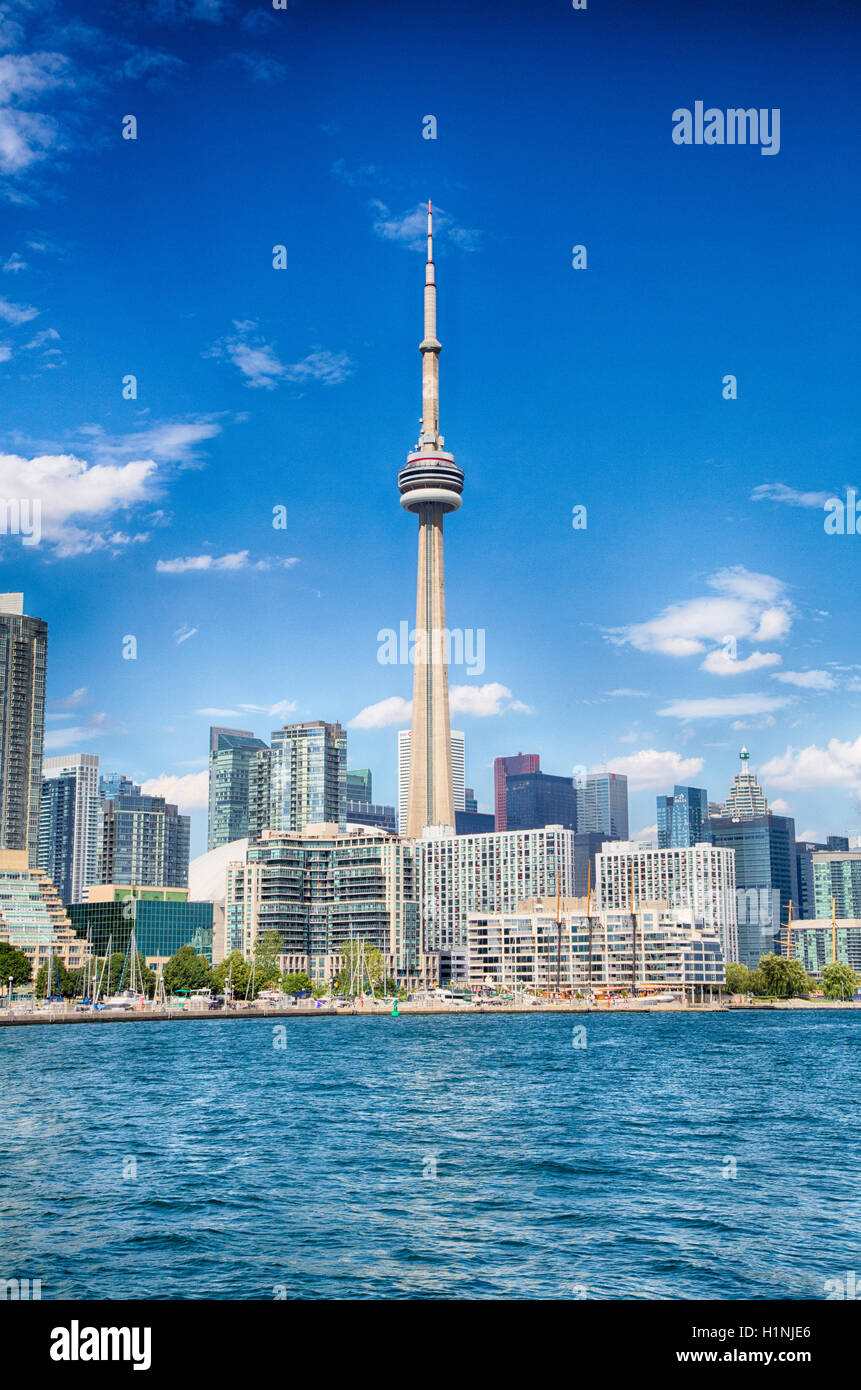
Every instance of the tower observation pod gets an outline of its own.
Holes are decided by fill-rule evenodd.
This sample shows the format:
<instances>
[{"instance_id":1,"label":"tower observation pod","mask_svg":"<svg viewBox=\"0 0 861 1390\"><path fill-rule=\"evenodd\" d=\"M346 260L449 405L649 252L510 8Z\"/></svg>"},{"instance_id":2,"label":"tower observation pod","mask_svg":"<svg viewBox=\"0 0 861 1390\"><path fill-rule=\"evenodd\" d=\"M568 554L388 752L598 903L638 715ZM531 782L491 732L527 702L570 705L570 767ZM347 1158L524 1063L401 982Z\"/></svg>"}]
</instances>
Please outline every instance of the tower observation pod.
<instances>
[{"instance_id":1,"label":"tower observation pod","mask_svg":"<svg viewBox=\"0 0 861 1390\"><path fill-rule=\"evenodd\" d=\"M398 477L401 506L419 517L416 627L410 771L406 835L418 839L426 826L455 826L452 778L443 548L443 517L461 506L464 476L451 453L444 450L444 438L439 431L439 354L442 349L436 333L436 291L432 233L432 207L429 201L424 299L424 335L419 349L422 355L422 420L419 440Z\"/></svg>"}]
</instances>

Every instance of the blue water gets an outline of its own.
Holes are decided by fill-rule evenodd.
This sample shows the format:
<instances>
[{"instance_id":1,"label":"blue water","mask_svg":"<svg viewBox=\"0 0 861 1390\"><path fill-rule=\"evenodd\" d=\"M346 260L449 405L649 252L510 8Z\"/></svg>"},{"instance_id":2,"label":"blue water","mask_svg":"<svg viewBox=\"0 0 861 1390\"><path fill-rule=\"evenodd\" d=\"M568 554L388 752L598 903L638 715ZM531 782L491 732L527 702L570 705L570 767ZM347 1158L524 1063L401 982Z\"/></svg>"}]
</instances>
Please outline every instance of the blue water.
<instances>
[{"instance_id":1,"label":"blue water","mask_svg":"<svg viewBox=\"0 0 861 1390\"><path fill-rule=\"evenodd\" d=\"M824 1298L824 1281L861 1268L861 1195L858 1136L861 1011L763 1014L286 1019L280 1051L271 1020L30 1027L1 1030L0 1277L42 1278L42 1298L272 1299L287 1298ZM572 1047L572 1029L586 1026L586 1047Z\"/></svg>"}]
</instances>

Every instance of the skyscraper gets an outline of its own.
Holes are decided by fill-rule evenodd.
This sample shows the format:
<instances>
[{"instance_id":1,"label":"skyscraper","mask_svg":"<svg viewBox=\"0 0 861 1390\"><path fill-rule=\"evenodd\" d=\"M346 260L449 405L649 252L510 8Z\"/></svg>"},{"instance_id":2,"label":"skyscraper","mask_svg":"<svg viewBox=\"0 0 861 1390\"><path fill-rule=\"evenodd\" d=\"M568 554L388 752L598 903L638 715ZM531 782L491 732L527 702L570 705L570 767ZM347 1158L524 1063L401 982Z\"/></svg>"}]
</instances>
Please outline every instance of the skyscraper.
<instances>
[{"instance_id":1,"label":"skyscraper","mask_svg":"<svg viewBox=\"0 0 861 1390\"><path fill-rule=\"evenodd\" d=\"M303 831L308 824L333 823L344 829L346 822L346 772L347 734L339 723L330 724L323 721L311 721L282 727L271 734L270 829L284 831Z\"/></svg>"},{"instance_id":2,"label":"skyscraper","mask_svg":"<svg viewBox=\"0 0 861 1390\"><path fill-rule=\"evenodd\" d=\"M248 836L249 816L249 796L252 772L258 751L267 747L264 741L254 736L252 732L222 727L210 727L208 850Z\"/></svg>"},{"instance_id":3,"label":"skyscraper","mask_svg":"<svg viewBox=\"0 0 861 1390\"><path fill-rule=\"evenodd\" d=\"M43 620L24 615L22 593L0 593L0 849L27 851L30 867L37 867L40 822L47 641L48 626Z\"/></svg>"},{"instance_id":4,"label":"skyscraper","mask_svg":"<svg viewBox=\"0 0 861 1390\"><path fill-rule=\"evenodd\" d=\"M786 924L790 900L793 905L793 917L799 916L795 827L794 818L768 813L750 817L711 817L710 824L714 848L732 849L735 854L735 873L738 931L738 953L729 957L756 969L762 954L781 951L781 927Z\"/></svg>"},{"instance_id":5,"label":"skyscraper","mask_svg":"<svg viewBox=\"0 0 861 1390\"><path fill-rule=\"evenodd\" d=\"M519 754L496 757L494 761L494 798L495 830L500 831L507 830L506 781L509 774L533 773L539 771L539 754Z\"/></svg>"},{"instance_id":6,"label":"skyscraper","mask_svg":"<svg viewBox=\"0 0 861 1390\"><path fill-rule=\"evenodd\" d=\"M627 775L601 772L579 775L574 780L577 796L577 830L581 832L588 831L599 831L612 839L628 840L628 800Z\"/></svg>"},{"instance_id":7,"label":"skyscraper","mask_svg":"<svg viewBox=\"0 0 861 1390\"><path fill-rule=\"evenodd\" d=\"M734 857L727 849L704 845L682 848L656 849L650 844L634 842L611 842L596 857L595 906L601 909L630 909L660 902L675 908L693 908L696 919L718 932L726 960L738 960L737 912Z\"/></svg>"},{"instance_id":8,"label":"skyscraper","mask_svg":"<svg viewBox=\"0 0 861 1390\"><path fill-rule=\"evenodd\" d=\"M506 823L509 830L538 828L550 825L560 825L572 831L577 829L576 795L572 778L552 775L539 771L525 774L506 774Z\"/></svg>"},{"instance_id":9,"label":"skyscraper","mask_svg":"<svg viewBox=\"0 0 861 1390\"><path fill-rule=\"evenodd\" d=\"M99 759L97 755L75 754L43 759L39 848L39 866L58 890L65 905L86 901L86 888L97 882L97 871L101 807L99 795Z\"/></svg>"},{"instance_id":10,"label":"skyscraper","mask_svg":"<svg viewBox=\"0 0 861 1390\"><path fill-rule=\"evenodd\" d=\"M816 853L812 857L814 901L815 910L812 915L818 918L831 918L833 909L840 918L861 918L861 851L839 851L827 849Z\"/></svg>"},{"instance_id":11,"label":"skyscraper","mask_svg":"<svg viewBox=\"0 0 861 1390\"><path fill-rule=\"evenodd\" d=\"M700 843L708 843L710 839L707 792L700 788L676 785L672 796L657 796L658 848L685 847Z\"/></svg>"},{"instance_id":12,"label":"skyscraper","mask_svg":"<svg viewBox=\"0 0 861 1390\"><path fill-rule=\"evenodd\" d=\"M755 775L750 772L749 763L750 754L744 746L740 753L740 771L735 775L731 789L723 808L723 816L741 820L749 820L766 814L768 810L766 799L759 785Z\"/></svg>"},{"instance_id":13,"label":"skyscraper","mask_svg":"<svg viewBox=\"0 0 861 1390\"><path fill-rule=\"evenodd\" d=\"M436 336L436 293L432 238L432 209L429 201L424 302L424 334L420 347L422 358L422 422L418 444L397 477L402 507L419 517L419 529L415 657L412 714L412 750L406 826L407 837L420 837L426 825L454 827L456 810L453 787L447 664L443 542L443 516L460 508L464 476L451 453L444 450L444 439L439 430L439 354L442 348Z\"/></svg>"},{"instance_id":14,"label":"skyscraper","mask_svg":"<svg viewBox=\"0 0 861 1390\"><path fill-rule=\"evenodd\" d=\"M412 730L401 730L398 734L398 830L401 835L407 836L410 779L412 754ZM452 769L451 778L455 813L465 811L465 736L462 731L450 730L450 742Z\"/></svg>"},{"instance_id":15,"label":"skyscraper","mask_svg":"<svg viewBox=\"0 0 861 1390\"><path fill-rule=\"evenodd\" d=\"M348 801L373 803L373 786L372 773L370 769L348 769L346 775L346 792Z\"/></svg>"}]
</instances>

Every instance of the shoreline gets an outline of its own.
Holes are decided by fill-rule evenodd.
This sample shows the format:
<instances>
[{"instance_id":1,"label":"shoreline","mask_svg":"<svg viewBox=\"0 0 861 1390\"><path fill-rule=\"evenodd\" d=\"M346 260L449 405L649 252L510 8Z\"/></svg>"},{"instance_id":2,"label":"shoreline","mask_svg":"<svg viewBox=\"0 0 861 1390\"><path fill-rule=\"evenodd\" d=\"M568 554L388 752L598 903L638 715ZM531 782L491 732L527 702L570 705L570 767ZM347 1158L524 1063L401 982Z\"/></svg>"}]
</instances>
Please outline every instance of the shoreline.
<instances>
[{"instance_id":1,"label":"shoreline","mask_svg":"<svg viewBox=\"0 0 861 1390\"><path fill-rule=\"evenodd\" d=\"M834 1000L796 1000L764 1001L763 1002L686 1004L670 1003L631 1003L616 1005L565 1002L531 1006L505 1005L444 1005L438 1006L399 1004L399 1016L498 1016L552 1014L596 1014L617 1016L649 1013L711 1014L728 1012L852 1010L861 1007L861 1002ZM159 1010L149 1009L81 1014L49 1011L7 1015L6 1011L0 1012L0 1027L151 1022L212 1021L258 1019L391 1017L389 1005L382 1007L369 1006L350 1008L292 1008L283 1009L249 1008L226 1010Z\"/></svg>"}]
</instances>

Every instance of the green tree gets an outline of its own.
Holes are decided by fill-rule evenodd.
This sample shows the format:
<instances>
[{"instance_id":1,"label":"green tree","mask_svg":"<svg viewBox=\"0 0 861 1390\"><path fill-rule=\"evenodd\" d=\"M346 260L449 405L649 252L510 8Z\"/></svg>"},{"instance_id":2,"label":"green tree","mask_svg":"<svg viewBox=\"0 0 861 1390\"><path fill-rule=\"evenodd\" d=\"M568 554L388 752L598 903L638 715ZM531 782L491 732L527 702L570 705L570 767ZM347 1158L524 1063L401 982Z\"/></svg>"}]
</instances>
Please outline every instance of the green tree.
<instances>
[{"instance_id":1,"label":"green tree","mask_svg":"<svg viewBox=\"0 0 861 1390\"><path fill-rule=\"evenodd\" d=\"M52 965L50 982L47 993L53 998L57 997L58 992L63 999L74 998L76 980L61 960L55 958ZM37 973L35 985L35 993L38 998L46 998L47 963L40 967Z\"/></svg>"},{"instance_id":2,"label":"green tree","mask_svg":"<svg viewBox=\"0 0 861 1390\"><path fill-rule=\"evenodd\" d=\"M281 978L277 960L284 950L280 933L274 930L265 931L257 940L254 953L255 972L255 994L261 990L278 983Z\"/></svg>"},{"instance_id":3,"label":"green tree","mask_svg":"<svg viewBox=\"0 0 861 1390\"><path fill-rule=\"evenodd\" d=\"M749 972L749 985L750 993L755 996L763 996L768 992L767 987L766 978L762 970L757 968Z\"/></svg>"},{"instance_id":4,"label":"green tree","mask_svg":"<svg viewBox=\"0 0 861 1390\"><path fill-rule=\"evenodd\" d=\"M826 998L833 999L852 999L855 989L861 981L861 977L849 965L839 962L831 962L823 968L821 979L822 988Z\"/></svg>"},{"instance_id":5,"label":"green tree","mask_svg":"<svg viewBox=\"0 0 861 1390\"><path fill-rule=\"evenodd\" d=\"M726 981L725 988L727 992L735 994L751 994L751 972L746 965L735 962L726 962Z\"/></svg>"},{"instance_id":6,"label":"green tree","mask_svg":"<svg viewBox=\"0 0 861 1390\"><path fill-rule=\"evenodd\" d=\"M244 999L250 976L250 968L249 964L238 950L234 950L231 954L219 963L212 972L213 985L219 993L224 993L228 977L231 982L231 988L234 999Z\"/></svg>"},{"instance_id":7,"label":"green tree","mask_svg":"<svg viewBox=\"0 0 861 1390\"><path fill-rule=\"evenodd\" d=\"M336 983L339 992L346 994L351 991L351 981L354 992L361 993L366 989L369 979L374 994L382 983L384 972L384 963L382 953L370 943L364 942L364 964L363 979L355 982L360 968L360 950L362 942L355 940L343 942L339 949L345 960L345 966L338 974Z\"/></svg>"},{"instance_id":8,"label":"green tree","mask_svg":"<svg viewBox=\"0 0 861 1390\"><path fill-rule=\"evenodd\" d=\"M192 945L182 945L164 965L163 975L166 991L171 992L181 989L195 990L210 987L212 983L212 970L204 956L195 954Z\"/></svg>"},{"instance_id":9,"label":"green tree","mask_svg":"<svg viewBox=\"0 0 861 1390\"><path fill-rule=\"evenodd\" d=\"M791 959L772 953L761 956L759 968L765 983L766 993L778 998L788 998L809 994L812 985L799 959Z\"/></svg>"},{"instance_id":10,"label":"green tree","mask_svg":"<svg viewBox=\"0 0 861 1390\"><path fill-rule=\"evenodd\" d=\"M30 960L26 954L7 943L0 943L0 987L4 990L8 989L9 976L13 977L13 988L30 982L32 975L32 969Z\"/></svg>"},{"instance_id":11,"label":"green tree","mask_svg":"<svg viewBox=\"0 0 861 1390\"><path fill-rule=\"evenodd\" d=\"M293 995L305 990L313 990L313 983L309 976L303 972L296 972L285 975L283 983L283 989L286 994Z\"/></svg>"}]
</instances>

